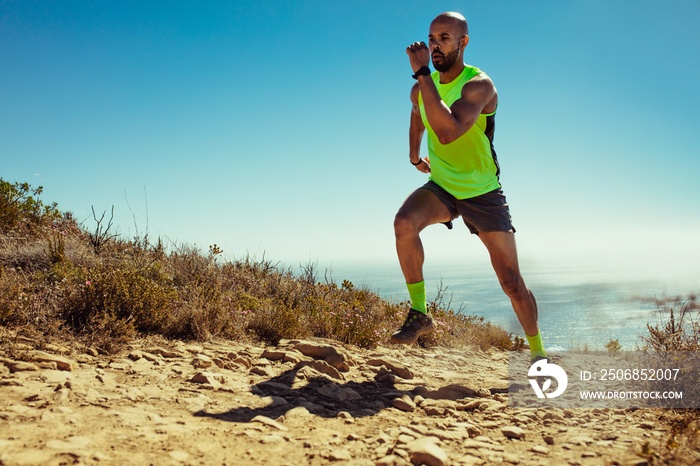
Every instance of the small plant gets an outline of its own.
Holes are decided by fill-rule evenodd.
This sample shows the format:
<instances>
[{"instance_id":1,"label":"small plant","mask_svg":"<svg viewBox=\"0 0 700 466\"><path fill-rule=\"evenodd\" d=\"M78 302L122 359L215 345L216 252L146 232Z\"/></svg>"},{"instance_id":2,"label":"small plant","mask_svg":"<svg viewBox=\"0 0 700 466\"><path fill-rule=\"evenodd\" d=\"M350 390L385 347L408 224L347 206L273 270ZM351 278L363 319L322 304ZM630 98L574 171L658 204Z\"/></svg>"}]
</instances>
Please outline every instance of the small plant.
<instances>
[{"instance_id":1,"label":"small plant","mask_svg":"<svg viewBox=\"0 0 700 466\"><path fill-rule=\"evenodd\" d=\"M525 346L525 338L517 336L516 335L513 339L513 344L511 350L512 351L523 351L523 350Z\"/></svg>"},{"instance_id":2,"label":"small plant","mask_svg":"<svg viewBox=\"0 0 700 466\"><path fill-rule=\"evenodd\" d=\"M614 354L622 350L622 346L619 344L619 340L617 339L613 340L611 337L610 340L606 345L605 343L605 347L608 351L609 352Z\"/></svg>"},{"instance_id":3,"label":"small plant","mask_svg":"<svg viewBox=\"0 0 700 466\"><path fill-rule=\"evenodd\" d=\"M114 216L114 206L112 206L110 218L106 226L103 223L107 211L104 210L99 220L98 219L93 206L92 209L93 218L96 224L94 232L88 233L91 244L96 255L99 254L103 246L111 240L115 239L118 235L109 233L110 228L111 229Z\"/></svg>"},{"instance_id":4,"label":"small plant","mask_svg":"<svg viewBox=\"0 0 700 466\"><path fill-rule=\"evenodd\" d=\"M216 244L209 246L209 257L210 259L214 259L219 255L223 253L223 250L219 248L220 247Z\"/></svg>"},{"instance_id":5,"label":"small plant","mask_svg":"<svg viewBox=\"0 0 700 466\"><path fill-rule=\"evenodd\" d=\"M47 243L47 253L52 264L63 262L65 259L65 240L62 233L56 233L48 238Z\"/></svg>"},{"instance_id":6,"label":"small plant","mask_svg":"<svg viewBox=\"0 0 700 466\"><path fill-rule=\"evenodd\" d=\"M678 312L672 307L665 309L659 308L659 313L663 316L668 311L667 317L661 323L656 325L647 324L649 336L641 336L641 338L648 348L657 351L696 351L700 350L700 324L698 317L697 308L693 299L682 304Z\"/></svg>"}]
</instances>

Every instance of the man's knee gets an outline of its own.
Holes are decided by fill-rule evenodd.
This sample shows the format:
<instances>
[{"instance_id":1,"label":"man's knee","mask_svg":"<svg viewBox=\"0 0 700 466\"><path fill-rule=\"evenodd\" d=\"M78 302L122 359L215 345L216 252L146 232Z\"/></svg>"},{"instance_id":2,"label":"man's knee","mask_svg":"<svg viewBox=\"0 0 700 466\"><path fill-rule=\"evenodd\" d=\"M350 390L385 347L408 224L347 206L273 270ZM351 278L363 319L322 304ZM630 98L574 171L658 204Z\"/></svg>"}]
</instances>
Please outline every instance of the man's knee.
<instances>
[{"instance_id":1,"label":"man's knee","mask_svg":"<svg viewBox=\"0 0 700 466\"><path fill-rule=\"evenodd\" d=\"M510 270L498 276L502 289L509 298L517 300L525 298L529 293L529 292L521 276L517 270Z\"/></svg>"},{"instance_id":2,"label":"man's knee","mask_svg":"<svg viewBox=\"0 0 700 466\"><path fill-rule=\"evenodd\" d=\"M394 230L396 236L402 236L416 234L418 233L416 226L410 215L408 215L405 211L401 210L396 214L394 221Z\"/></svg>"}]
</instances>

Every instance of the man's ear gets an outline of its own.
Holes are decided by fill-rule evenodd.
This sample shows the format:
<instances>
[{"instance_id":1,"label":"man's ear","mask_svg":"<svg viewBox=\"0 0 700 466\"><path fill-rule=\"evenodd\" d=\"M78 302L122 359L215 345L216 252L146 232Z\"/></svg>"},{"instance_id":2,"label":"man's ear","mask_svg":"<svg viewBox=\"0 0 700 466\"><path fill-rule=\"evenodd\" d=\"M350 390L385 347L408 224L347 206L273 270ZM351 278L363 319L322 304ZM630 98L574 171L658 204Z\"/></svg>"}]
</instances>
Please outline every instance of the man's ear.
<instances>
[{"instance_id":1,"label":"man's ear","mask_svg":"<svg viewBox=\"0 0 700 466\"><path fill-rule=\"evenodd\" d=\"M466 47L469 41L469 36L467 35L460 37L460 46L463 51Z\"/></svg>"}]
</instances>

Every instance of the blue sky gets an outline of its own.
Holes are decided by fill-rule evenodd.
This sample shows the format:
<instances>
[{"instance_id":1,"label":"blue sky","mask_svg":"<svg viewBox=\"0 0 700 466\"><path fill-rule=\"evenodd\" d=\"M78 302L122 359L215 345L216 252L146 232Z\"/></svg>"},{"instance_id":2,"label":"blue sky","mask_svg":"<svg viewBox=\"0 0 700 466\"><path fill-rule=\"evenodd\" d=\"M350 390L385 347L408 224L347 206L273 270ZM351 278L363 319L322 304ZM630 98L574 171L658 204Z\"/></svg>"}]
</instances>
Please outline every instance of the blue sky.
<instances>
[{"instance_id":1,"label":"blue sky","mask_svg":"<svg viewBox=\"0 0 700 466\"><path fill-rule=\"evenodd\" d=\"M193 2L0 1L0 177L46 187L43 198L71 211L89 227L91 205L100 212L114 205L118 230L126 237L139 232L206 247L216 242L230 258L250 255L288 262L394 259L392 217L406 196L426 179L408 163L409 89L413 82L405 48L414 41L426 39L430 19L444 11L457 10L467 17L471 34L464 61L481 68L493 79L499 92L495 145L502 168L502 184L510 202L523 263L592 263L620 273L700 276L697 232L700 225L699 91L695 82L700 70L700 4L696 1L388 2L343 1ZM482 245L461 225L451 232L435 226L424 233L427 257L486 260Z\"/></svg>"}]
</instances>

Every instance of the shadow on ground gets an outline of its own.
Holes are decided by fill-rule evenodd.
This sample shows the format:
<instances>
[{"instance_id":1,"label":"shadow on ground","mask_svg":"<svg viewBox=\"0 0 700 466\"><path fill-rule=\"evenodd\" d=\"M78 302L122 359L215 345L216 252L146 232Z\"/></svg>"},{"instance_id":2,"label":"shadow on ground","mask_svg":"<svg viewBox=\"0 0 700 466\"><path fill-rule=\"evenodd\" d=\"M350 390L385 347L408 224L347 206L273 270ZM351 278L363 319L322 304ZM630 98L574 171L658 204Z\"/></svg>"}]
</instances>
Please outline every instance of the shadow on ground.
<instances>
[{"instance_id":1,"label":"shadow on ground","mask_svg":"<svg viewBox=\"0 0 700 466\"><path fill-rule=\"evenodd\" d=\"M323 418L335 418L342 412L346 412L355 418L360 418L375 415L384 409L392 407L393 400L408 395L412 400L417 394L426 399L443 400L454 400L479 397L480 393L469 387L458 384L449 384L435 390L431 390L423 386L417 386L410 390L400 390L395 387L396 376L380 372L374 379L361 382L349 381L340 384L321 376L309 378L306 384L297 388L290 388L297 378L297 370L289 370L278 376L251 386L251 392L261 397L272 397L272 403L266 407L252 408L245 406L233 408L226 412L214 413L203 410L195 413L196 417L208 417L231 422L248 422L260 415L275 419L298 407L306 408L310 413ZM507 392L507 389L494 388L486 391L491 394Z\"/></svg>"}]
</instances>

